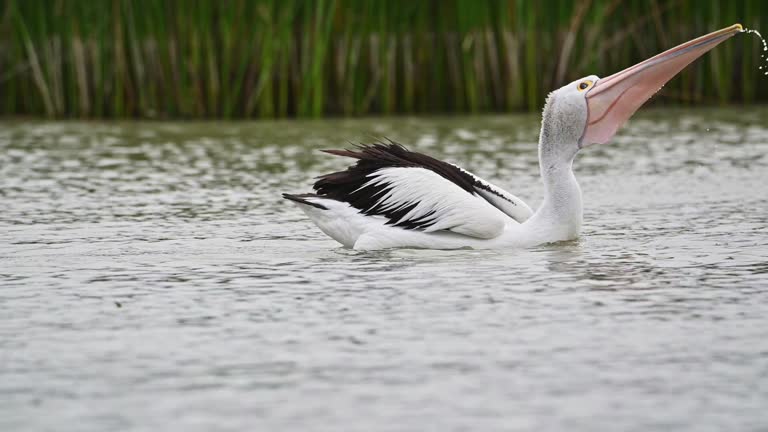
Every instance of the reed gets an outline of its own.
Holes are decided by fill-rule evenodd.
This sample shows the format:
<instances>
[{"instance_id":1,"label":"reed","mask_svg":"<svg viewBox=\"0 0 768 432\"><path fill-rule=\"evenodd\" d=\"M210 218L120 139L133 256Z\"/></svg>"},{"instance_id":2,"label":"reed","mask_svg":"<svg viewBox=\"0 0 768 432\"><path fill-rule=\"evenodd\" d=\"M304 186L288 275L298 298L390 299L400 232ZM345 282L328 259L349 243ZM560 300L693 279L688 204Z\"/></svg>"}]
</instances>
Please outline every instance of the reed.
<instances>
[{"instance_id":1,"label":"reed","mask_svg":"<svg viewBox=\"0 0 768 432\"><path fill-rule=\"evenodd\" d=\"M540 110L547 92L578 77L594 73L606 75L685 40L739 21L749 28L768 29L768 3L762 0L721 1L679 0L386 0L102 0L0 0L0 115L24 115L63 118L257 118L408 113L475 112ZM768 82L758 69L762 47L758 39L747 34L723 44L661 91L655 103L704 104L752 103L768 101Z\"/></svg>"}]
</instances>

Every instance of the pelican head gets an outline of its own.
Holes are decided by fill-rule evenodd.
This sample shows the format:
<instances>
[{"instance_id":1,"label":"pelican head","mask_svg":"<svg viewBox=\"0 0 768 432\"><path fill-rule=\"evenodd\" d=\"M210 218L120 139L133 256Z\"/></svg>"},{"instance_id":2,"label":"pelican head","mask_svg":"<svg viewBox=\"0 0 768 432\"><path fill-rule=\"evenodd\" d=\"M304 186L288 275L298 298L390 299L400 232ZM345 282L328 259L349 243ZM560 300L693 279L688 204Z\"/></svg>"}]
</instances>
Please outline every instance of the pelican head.
<instances>
[{"instance_id":1,"label":"pelican head","mask_svg":"<svg viewBox=\"0 0 768 432\"><path fill-rule=\"evenodd\" d=\"M578 150L591 145L608 143L618 130L642 105L685 67L722 42L743 30L739 23L700 37L675 47L605 78L591 75L572 82L551 93L544 108L541 136L540 140L542 156L564 160L572 160Z\"/></svg>"}]
</instances>

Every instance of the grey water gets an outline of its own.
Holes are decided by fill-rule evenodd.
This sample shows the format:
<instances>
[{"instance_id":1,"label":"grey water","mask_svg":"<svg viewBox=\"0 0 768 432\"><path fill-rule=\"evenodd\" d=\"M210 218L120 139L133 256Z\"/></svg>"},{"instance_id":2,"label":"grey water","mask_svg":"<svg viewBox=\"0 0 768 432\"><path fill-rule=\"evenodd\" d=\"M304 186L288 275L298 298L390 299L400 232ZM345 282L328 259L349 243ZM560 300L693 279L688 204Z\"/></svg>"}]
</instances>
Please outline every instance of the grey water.
<instances>
[{"instance_id":1,"label":"grey water","mask_svg":"<svg viewBox=\"0 0 768 432\"><path fill-rule=\"evenodd\" d=\"M345 166L349 161L317 152L387 136L417 150L458 163L537 206L541 198L536 149L539 119L537 115L220 123L3 121L0 130L0 431L124 431L363 430L367 431L572 430L597 431L768 431L768 108L732 109L648 109L629 123L612 144L583 150L574 164L586 205L581 239L527 250L475 251L396 250L359 252L343 248L317 230L280 192L308 192L313 177Z\"/></svg>"}]
</instances>

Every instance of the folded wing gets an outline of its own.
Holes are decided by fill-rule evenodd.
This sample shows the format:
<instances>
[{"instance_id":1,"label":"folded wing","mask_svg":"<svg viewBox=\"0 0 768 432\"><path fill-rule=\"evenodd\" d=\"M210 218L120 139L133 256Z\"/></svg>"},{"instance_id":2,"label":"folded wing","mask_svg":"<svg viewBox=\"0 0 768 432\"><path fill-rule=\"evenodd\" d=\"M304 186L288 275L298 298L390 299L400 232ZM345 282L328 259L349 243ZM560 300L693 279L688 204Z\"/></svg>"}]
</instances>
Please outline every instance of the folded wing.
<instances>
[{"instance_id":1,"label":"folded wing","mask_svg":"<svg viewBox=\"0 0 768 432\"><path fill-rule=\"evenodd\" d=\"M478 238L492 238L500 235L510 218L522 223L531 214L530 208L514 196L456 166L419 153L409 151L398 144L392 142L362 146L354 150L327 150L328 153L356 158L358 162L346 170L333 173L320 177L313 187L319 196L346 202L366 215L385 218L387 224L403 228L430 232L446 230Z\"/></svg>"}]
</instances>

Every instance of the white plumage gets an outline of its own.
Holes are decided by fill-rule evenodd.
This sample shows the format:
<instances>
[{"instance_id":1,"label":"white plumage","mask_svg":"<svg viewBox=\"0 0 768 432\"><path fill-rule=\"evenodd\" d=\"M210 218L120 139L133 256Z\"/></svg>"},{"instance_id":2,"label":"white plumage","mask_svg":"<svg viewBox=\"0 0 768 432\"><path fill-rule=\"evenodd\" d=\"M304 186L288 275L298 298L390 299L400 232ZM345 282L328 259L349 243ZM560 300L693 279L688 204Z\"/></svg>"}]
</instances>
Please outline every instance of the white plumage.
<instances>
[{"instance_id":1,"label":"white plumage","mask_svg":"<svg viewBox=\"0 0 768 432\"><path fill-rule=\"evenodd\" d=\"M473 237L488 239L500 235L508 218L504 213L479 196L469 193L432 171L422 168L405 168L398 167L381 169L369 175L370 179L366 186L386 185L386 191L377 201L376 205L381 206L383 210L393 210L410 209L405 215L393 223L401 224L407 221L422 221L425 226L423 232L432 232L446 230Z\"/></svg>"},{"instance_id":2,"label":"white plumage","mask_svg":"<svg viewBox=\"0 0 768 432\"><path fill-rule=\"evenodd\" d=\"M494 206L516 221L520 223L524 222L533 215L533 211L523 200L495 185L473 174L454 164L450 164L467 175L472 177L479 186L475 186L474 191Z\"/></svg>"}]
</instances>

